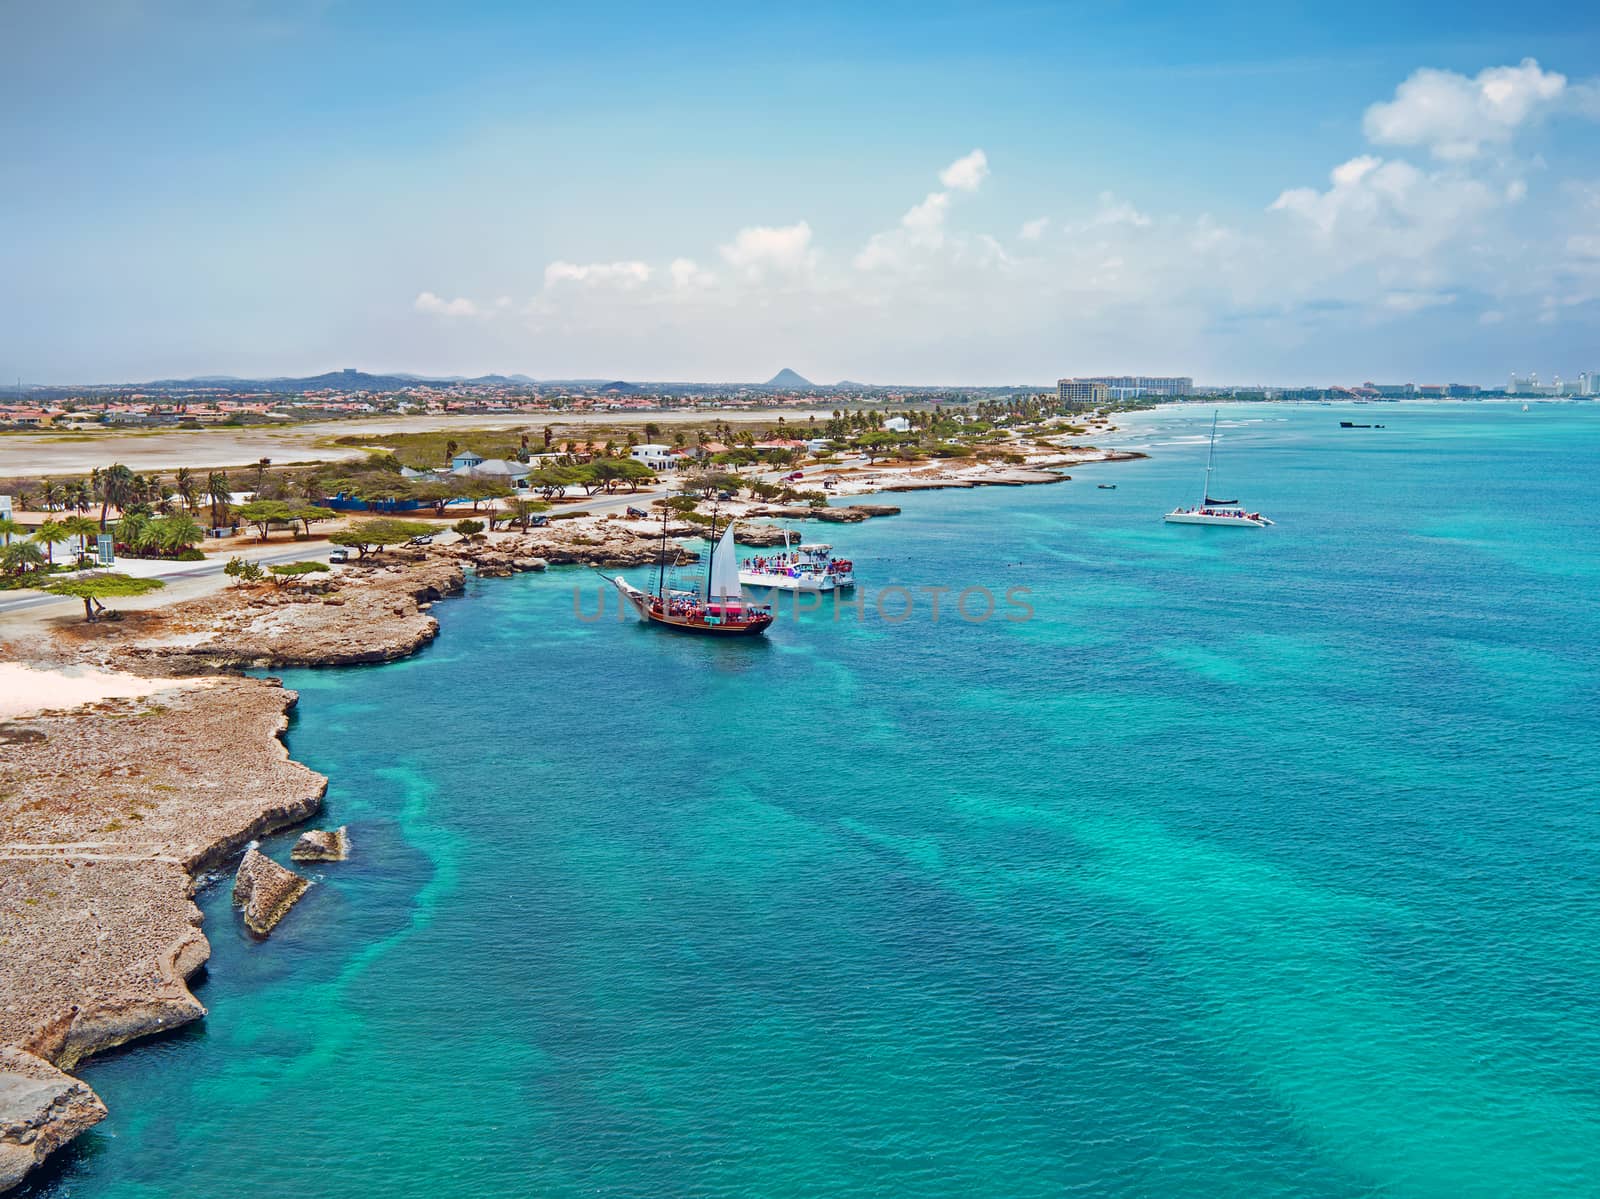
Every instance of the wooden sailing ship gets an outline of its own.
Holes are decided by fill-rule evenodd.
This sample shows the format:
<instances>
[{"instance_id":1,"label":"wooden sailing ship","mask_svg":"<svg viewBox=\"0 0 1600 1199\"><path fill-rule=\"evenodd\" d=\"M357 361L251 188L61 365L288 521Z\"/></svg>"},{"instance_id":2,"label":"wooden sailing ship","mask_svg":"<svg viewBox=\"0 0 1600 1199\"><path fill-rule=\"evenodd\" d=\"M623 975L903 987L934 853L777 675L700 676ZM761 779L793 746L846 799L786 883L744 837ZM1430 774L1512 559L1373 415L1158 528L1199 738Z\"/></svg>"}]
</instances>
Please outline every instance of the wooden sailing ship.
<instances>
[{"instance_id":1,"label":"wooden sailing ship","mask_svg":"<svg viewBox=\"0 0 1600 1199\"><path fill-rule=\"evenodd\" d=\"M774 621L770 606L749 603L742 595L736 546L733 537L734 522L730 519L719 540L716 534L716 518L714 513L711 534L712 549L708 558L704 596L695 590L668 586L666 574L667 550L667 510L663 507L663 527L658 575L654 592L642 590L619 576L610 580L622 596L646 622L674 630L723 637L762 634Z\"/></svg>"}]
</instances>

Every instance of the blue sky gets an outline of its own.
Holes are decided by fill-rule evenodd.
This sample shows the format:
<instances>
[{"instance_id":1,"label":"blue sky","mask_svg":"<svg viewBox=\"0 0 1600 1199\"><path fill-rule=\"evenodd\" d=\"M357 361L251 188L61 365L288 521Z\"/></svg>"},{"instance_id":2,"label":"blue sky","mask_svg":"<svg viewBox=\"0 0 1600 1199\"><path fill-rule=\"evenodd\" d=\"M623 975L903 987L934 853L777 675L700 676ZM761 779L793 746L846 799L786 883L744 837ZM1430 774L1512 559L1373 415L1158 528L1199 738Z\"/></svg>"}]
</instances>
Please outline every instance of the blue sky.
<instances>
[{"instance_id":1,"label":"blue sky","mask_svg":"<svg viewBox=\"0 0 1600 1199\"><path fill-rule=\"evenodd\" d=\"M0 379L81 383L207 373L305 373L332 368L668 379L757 379L788 364L812 378L899 382L1041 382L1069 373L1180 372L1217 382L1498 381L1512 368L1572 376L1600 365L1600 21L1578 4L1281 5L897 4L774 7L731 4L463 5L12 1L0 5L0 43L10 48L0 195Z\"/></svg>"}]
</instances>

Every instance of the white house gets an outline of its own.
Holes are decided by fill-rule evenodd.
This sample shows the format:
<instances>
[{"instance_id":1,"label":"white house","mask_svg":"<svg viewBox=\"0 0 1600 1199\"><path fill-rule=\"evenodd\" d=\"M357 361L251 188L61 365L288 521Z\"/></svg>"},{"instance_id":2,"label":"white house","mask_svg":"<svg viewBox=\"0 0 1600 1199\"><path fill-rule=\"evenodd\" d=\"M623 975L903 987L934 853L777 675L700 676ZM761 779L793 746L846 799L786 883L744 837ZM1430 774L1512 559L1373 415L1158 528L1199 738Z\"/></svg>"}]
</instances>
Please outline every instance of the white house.
<instances>
[{"instance_id":1,"label":"white house","mask_svg":"<svg viewBox=\"0 0 1600 1199\"><path fill-rule=\"evenodd\" d=\"M659 444L646 444L633 447L630 452L630 459L643 463L653 471L660 472L672 469L678 461L671 446Z\"/></svg>"},{"instance_id":2,"label":"white house","mask_svg":"<svg viewBox=\"0 0 1600 1199\"><path fill-rule=\"evenodd\" d=\"M883 421L882 427L883 431L902 433L909 432L911 427L908 419L901 416L892 416Z\"/></svg>"}]
</instances>

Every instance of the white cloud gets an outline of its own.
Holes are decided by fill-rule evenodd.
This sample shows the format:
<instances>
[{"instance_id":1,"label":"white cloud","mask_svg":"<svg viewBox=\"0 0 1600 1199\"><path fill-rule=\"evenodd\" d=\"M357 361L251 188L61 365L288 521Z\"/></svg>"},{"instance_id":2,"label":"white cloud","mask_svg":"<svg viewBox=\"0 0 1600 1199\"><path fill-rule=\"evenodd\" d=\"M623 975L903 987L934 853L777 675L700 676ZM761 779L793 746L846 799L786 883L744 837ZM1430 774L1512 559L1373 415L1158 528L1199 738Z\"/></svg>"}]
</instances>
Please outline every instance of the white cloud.
<instances>
[{"instance_id":1,"label":"white cloud","mask_svg":"<svg viewBox=\"0 0 1600 1199\"><path fill-rule=\"evenodd\" d=\"M474 317L480 314L480 310L476 304L467 298L459 298L447 300L429 291L422 291L414 300L413 307L418 312L449 317Z\"/></svg>"},{"instance_id":2,"label":"white cloud","mask_svg":"<svg viewBox=\"0 0 1600 1199\"><path fill-rule=\"evenodd\" d=\"M638 261L622 261L606 263L578 264L558 260L545 267L544 282L547 288L569 283L596 286L609 286L627 289L641 286L651 278L651 269L646 263Z\"/></svg>"},{"instance_id":3,"label":"white cloud","mask_svg":"<svg viewBox=\"0 0 1600 1199\"><path fill-rule=\"evenodd\" d=\"M1408 313L1453 304L1458 297L1453 293L1421 290L1417 291L1398 291L1387 293L1382 300L1383 307L1392 311Z\"/></svg>"},{"instance_id":4,"label":"white cloud","mask_svg":"<svg viewBox=\"0 0 1600 1199\"><path fill-rule=\"evenodd\" d=\"M1151 225L1151 219L1126 201L1119 201L1111 191L1103 191L1099 197L1099 207L1092 222L1097 225L1124 224L1142 228Z\"/></svg>"},{"instance_id":5,"label":"white cloud","mask_svg":"<svg viewBox=\"0 0 1600 1199\"><path fill-rule=\"evenodd\" d=\"M1583 234L1576 234L1568 237L1566 244L1567 253L1577 258L1586 259L1600 259L1600 236Z\"/></svg>"},{"instance_id":6,"label":"white cloud","mask_svg":"<svg viewBox=\"0 0 1600 1199\"><path fill-rule=\"evenodd\" d=\"M936 237L942 228L949 207L950 197L947 192L932 192L920 203L909 210L902 218L901 225L914 236L928 238Z\"/></svg>"},{"instance_id":7,"label":"white cloud","mask_svg":"<svg viewBox=\"0 0 1600 1199\"><path fill-rule=\"evenodd\" d=\"M801 275L810 271L815 265L816 255L812 247L812 231L808 222L803 220L788 226L755 226L741 229L731 243L720 247L720 253L728 263L749 278L759 278L769 274Z\"/></svg>"},{"instance_id":8,"label":"white cloud","mask_svg":"<svg viewBox=\"0 0 1600 1199\"><path fill-rule=\"evenodd\" d=\"M1041 217L1024 222L1019 231L1018 235L1019 239L1027 241L1036 241L1040 240L1051 222L1048 217Z\"/></svg>"},{"instance_id":9,"label":"white cloud","mask_svg":"<svg viewBox=\"0 0 1600 1199\"><path fill-rule=\"evenodd\" d=\"M1508 142L1519 127L1543 114L1560 98L1568 82L1562 74L1542 70L1534 59L1525 57L1519 65L1487 68L1471 78L1454 72L1426 68L1416 71L1398 87L1393 100L1370 105L1364 117L1364 129L1370 140L1379 145L1424 146L1439 159L1458 161L1475 158L1486 144Z\"/></svg>"},{"instance_id":10,"label":"white cloud","mask_svg":"<svg viewBox=\"0 0 1600 1199\"><path fill-rule=\"evenodd\" d=\"M1502 311L1496 310L1487 310L1480 314L1478 319L1478 323L1483 326L1491 326L1503 323L1505 319L1505 315Z\"/></svg>"},{"instance_id":11,"label":"white cloud","mask_svg":"<svg viewBox=\"0 0 1600 1199\"><path fill-rule=\"evenodd\" d=\"M1506 194L1459 172L1425 173L1408 162L1363 156L1337 166L1330 173L1331 186L1326 192L1304 187L1284 190L1270 206L1270 211L1285 212L1303 222L1325 246L1332 246L1355 260L1387 255L1414 259L1467 232L1484 216L1506 202Z\"/></svg>"},{"instance_id":12,"label":"white cloud","mask_svg":"<svg viewBox=\"0 0 1600 1199\"><path fill-rule=\"evenodd\" d=\"M964 191L976 191L989 173L988 161L985 152L980 148L954 161L941 171L939 175L940 181L945 188Z\"/></svg>"},{"instance_id":13,"label":"white cloud","mask_svg":"<svg viewBox=\"0 0 1600 1199\"><path fill-rule=\"evenodd\" d=\"M682 290L707 287L714 283L714 277L709 272L702 270L694 260L683 257L674 259L670 264L668 270L675 288Z\"/></svg>"},{"instance_id":14,"label":"white cloud","mask_svg":"<svg viewBox=\"0 0 1600 1199\"><path fill-rule=\"evenodd\" d=\"M1334 168L1330 174L1331 181L1337 186L1351 187L1382 165L1382 159L1371 155L1363 155L1348 161Z\"/></svg>"}]
</instances>

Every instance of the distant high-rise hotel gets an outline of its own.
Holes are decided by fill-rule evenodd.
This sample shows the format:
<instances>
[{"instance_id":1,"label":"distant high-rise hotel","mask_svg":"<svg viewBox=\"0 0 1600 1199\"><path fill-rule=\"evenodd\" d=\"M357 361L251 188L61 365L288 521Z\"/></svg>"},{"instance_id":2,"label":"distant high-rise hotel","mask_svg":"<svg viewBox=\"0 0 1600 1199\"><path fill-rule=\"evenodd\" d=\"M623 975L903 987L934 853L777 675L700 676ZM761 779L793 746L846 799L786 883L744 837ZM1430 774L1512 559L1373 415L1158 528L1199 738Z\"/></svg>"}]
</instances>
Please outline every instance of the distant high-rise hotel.
<instances>
[{"instance_id":1,"label":"distant high-rise hotel","mask_svg":"<svg viewBox=\"0 0 1600 1199\"><path fill-rule=\"evenodd\" d=\"M1082 407L1120 401L1143 396L1179 397L1193 394L1193 377L1129 376L1099 376L1058 380L1058 398L1062 404Z\"/></svg>"},{"instance_id":2,"label":"distant high-rise hotel","mask_svg":"<svg viewBox=\"0 0 1600 1199\"><path fill-rule=\"evenodd\" d=\"M1079 410L1103 406L1110 402L1110 391L1104 383L1087 380L1069 379L1060 379L1058 383L1057 394L1059 403L1064 409Z\"/></svg>"}]
</instances>

